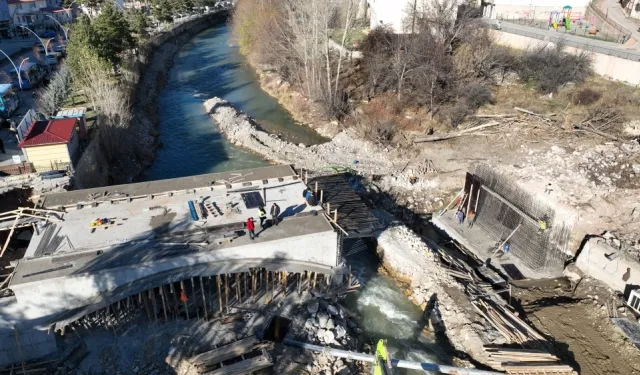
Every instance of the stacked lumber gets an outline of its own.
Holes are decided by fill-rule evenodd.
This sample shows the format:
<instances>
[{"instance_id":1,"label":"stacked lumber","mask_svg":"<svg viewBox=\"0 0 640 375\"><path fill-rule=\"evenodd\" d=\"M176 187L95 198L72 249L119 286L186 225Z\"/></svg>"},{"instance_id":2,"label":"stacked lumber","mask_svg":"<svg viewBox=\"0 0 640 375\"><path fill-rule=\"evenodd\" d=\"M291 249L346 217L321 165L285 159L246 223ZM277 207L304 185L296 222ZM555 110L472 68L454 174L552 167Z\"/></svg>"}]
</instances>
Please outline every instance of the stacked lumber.
<instances>
[{"instance_id":1,"label":"stacked lumber","mask_svg":"<svg viewBox=\"0 0 640 375\"><path fill-rule=\"evenodd\" d=\"M502 370L509 374L529 375L544 374L549 374L578 375L570 366L562 364L558 358L554 355L545 351L525 349L495 348L490 348L484 347L489 357L489 365L496 369Z\"/></svg>"},{"instance_id":2,"label":"stacked lumber","mask_svg":"<svg viewBox=\"0 0 640 375\"><path fill-rule=\"evenodd\" d=\"M522 320L515 314L508 309L488 299L479 299L472 301L472 306L509 342L529 346L539 346L540 343L546 343L546 339Z\"/></svg>"},{"instance_id":3,"label":"stacked lumber","mask_svg":"<svg viewBox=\"0 0 640 375\"><path fill-rule=\"evenodd\" d=\"M216 375L221 374L230 375L251 373L272 365L273 363L272 359L266 351L263 344L254 336L250 336L245 338L200 354L190 358L188 361L196 370L199 374Z\"/></svg>"}]
</instances>

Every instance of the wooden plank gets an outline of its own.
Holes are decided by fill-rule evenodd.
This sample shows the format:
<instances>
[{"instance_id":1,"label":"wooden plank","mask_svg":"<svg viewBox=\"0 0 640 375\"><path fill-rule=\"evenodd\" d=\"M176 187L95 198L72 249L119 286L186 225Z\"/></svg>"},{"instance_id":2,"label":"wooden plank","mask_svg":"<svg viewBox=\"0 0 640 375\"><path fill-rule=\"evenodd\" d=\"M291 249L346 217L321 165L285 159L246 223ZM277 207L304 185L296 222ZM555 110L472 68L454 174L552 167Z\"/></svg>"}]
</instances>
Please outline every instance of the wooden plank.
<instances>
[{"instance_id":1,"label":"wooden plank","mask_svg":"<svg viewBox=\"0 0 640 375\"><path fill-rule=\"evenodd\" d=\"M259 356L229 365L209 372L204 373L204 375L242 375L249 374L256 371L272 366L273 363L269 355L264 351L262 352L264 353Z\"/></svg>"},{"instance_id":2,"label":"wooden plank","mask_svg":"<svg viewBox=\"0 0 640 375\"><path fill-rule=\"evenodd\" d=\"M219 363L242 355L251 352L255 346L260 341L254 336L246 338L212 350L200 354L193 357L188 360L193 366L207 366Z\"/></svg>"}]
</instances>

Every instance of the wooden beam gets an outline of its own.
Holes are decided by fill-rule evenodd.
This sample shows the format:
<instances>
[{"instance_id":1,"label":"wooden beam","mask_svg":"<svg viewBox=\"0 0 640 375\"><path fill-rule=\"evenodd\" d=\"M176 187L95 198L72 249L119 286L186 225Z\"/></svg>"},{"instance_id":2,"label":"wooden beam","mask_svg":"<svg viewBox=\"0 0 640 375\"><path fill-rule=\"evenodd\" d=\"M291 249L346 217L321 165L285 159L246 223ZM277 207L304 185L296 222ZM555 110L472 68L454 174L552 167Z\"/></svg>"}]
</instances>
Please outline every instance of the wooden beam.
<instances>
[{"instance_id":1,"label":"wooden beam","mask_svg":"<svg viewBox=\"0 0 640 375\"><path fill-rule=\"evenodd\" d=\"M265 269L265 304L268 304L269 300L269 287L268 283L269 275L269 271L266 271Z\"/></svg>"},{"instance_id":2,"label":"wooden beam","mask_svg":"<svg viewBox=\"0 0 640 375\"><path fill-rule=\"evenodd\" d=\"M12 226L5 242L0 253L0 258L4 255L5 251L7 248L12 236L16 226L19 220L20 216L18 215L15 220Z\"/></svg>"},{"instance_id":3,"label":"wooden beam","mask_svg":"<svg viewBox=\"0 0 640 375\"><path fill-rule=\"evenodd\" d=\"M225 274L224 280L225 288L225 297L226 313L229 314L229 274Z\"/></svg>"},{"instance_id":4,"label":"wooden beam","mask_svg":"<svg viewBox=\"0 0 640 375\"><path fill-rule=\"evenodd\" d=\"M222 316L223 312L222 294L221 292L221 279L220 275L216 275L217 285L218 295L219 303L219 307L220 313Z\"/></svg>"},{"instance_id":5,"label":"wooden beam","mask_svg":"<svg viewBox=\"0 0 640 375\"><path fill-rule=\"evenodd\" d=\"M256 274L257 270L256 269L252 269L251 271L252 277L252 291L251 289L252 295L252 300L254 304L256 302L255 298L256 284Z\"/></svg>"},{"instance_id":6,"label":"wooden beam","mask_svg":"<svg viewBox=\"0 0 640 375\"><path fill-rule=\"evenodd\" d=\"M164 290L164 286L162 284L159 289L160 289L160 293L162 301L164 313L165 321L167 321L168 323L167 304L167 303Z\"/></svg>"},{"instance_id":7,"label":"wooden beam","mask_svg":"<svg viewBox=\"0 0 640 375\"><path fill-rule=\"evenodd\" d=\"M199 277L203 301L204 314L204 318L207 322L208 320L207 304L206 301L205 290L202 276Z\"/></svg>"},{"instance_id":8,"label":"wooden beam","mask_svg":"<svg viewBox=\"0 0 640 375\"><path fill-rule=\"evenodd\" d=\"M251 336L246 338L200 354L189 359L188 362L197 367L208 367L240 356L247 353L251 352L260 341L255 336Z\"/></svg>"},{"instance_id":9,"label":"wooden beam","mask_svg":"<svg viewBox=\"0 0 640 375\"><path fill-rule=\"evenodd\" d=\"M283 271L283 286L282 286L284 298L285 297L287 296L287 271Z\"/></svg>"}]
</instances>

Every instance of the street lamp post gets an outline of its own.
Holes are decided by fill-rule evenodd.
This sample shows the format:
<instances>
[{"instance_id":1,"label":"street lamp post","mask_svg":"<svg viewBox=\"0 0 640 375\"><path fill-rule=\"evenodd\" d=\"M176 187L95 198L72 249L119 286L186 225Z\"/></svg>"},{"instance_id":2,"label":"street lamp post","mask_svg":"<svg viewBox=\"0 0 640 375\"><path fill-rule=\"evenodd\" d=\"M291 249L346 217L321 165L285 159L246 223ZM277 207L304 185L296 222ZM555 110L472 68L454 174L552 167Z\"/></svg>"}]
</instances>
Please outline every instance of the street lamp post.
<instances>
[{"instance_id":1,"label":"street lamp post","mask_svg":"<svg viewBox=\"0 0 640 375\"><path fill-rule=\"evenodd\" d=\"M58 24L61 28L64 34L65 38L65 39L68 43L68 37L67 33L69 29L70 28L65 28L60 22L53 17L49 15L44 15L50 18Z\"/></svg>"},{"instance_id":2,"label":"street lamp post","mask_svg":"<svg viewBox=\"0 0 640 375\"><path fill-rule=\"evenodd\" d=\"M24 58L19 65L18 74L19 77L21 77L21 71L23 63L30 59L27 57L28 58ZM19 80L20 84L20 89L22 92L22 81L21 79ZM28 75L27 73L27 77L28 79Z\"/></svg>"},{"instance_id":3,"label":"street lamp post","mask_svg":"<svg viewBox=\"0 0 640 375\"><path fill-rule=\"evenodd\" d=\"M29 31L36 36L38 40L39 40L41 44L45 49L45 54L46 52L46 46L42 39L37 35L34 31L27 27L22 25L17 25L20 27Z\"/></svg>"},{"instance_id":4,"label":"street lamp post","mask_svg":"<svg viewBox=\"0 0 640 375\"><path fill-rule=\"evenodd\" d=\"M22 89L22 81L20 71L13 61L11 59L4 51L0 50L0 51L11 63L16 71L18 78L20 89Z\"/></svg>"},{"instance_id":5,"label":"street lamp post","mask_svg":"<svg viewBox=\"0 0 640 375\"><path fill-rule=\"evenodd\" d=\"M76 0L75 0L70 3L68 8L64 8L63 6L63 8L67 14L67 17L70 18L72 18L69 15L69 11L72 10L72 6L75 2L76 4Z\"/></svg>"}]
</instances>

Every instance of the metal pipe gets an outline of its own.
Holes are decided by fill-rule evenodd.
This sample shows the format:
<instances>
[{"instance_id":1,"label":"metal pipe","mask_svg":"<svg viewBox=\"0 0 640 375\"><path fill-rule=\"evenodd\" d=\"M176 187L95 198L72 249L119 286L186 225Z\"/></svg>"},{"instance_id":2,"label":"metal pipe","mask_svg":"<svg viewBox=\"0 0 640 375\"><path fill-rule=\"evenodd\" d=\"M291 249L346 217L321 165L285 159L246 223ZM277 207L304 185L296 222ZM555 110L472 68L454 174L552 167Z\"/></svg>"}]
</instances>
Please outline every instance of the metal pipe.
<instances>
[{"instance_id":1,"label":"metal pipe","mask_svg":"<svg viewBox=\"0 0 640 375\"><path fill-rule=\"evenodd\" d=\"M427 372L432 371L436 371L444 374L461 375L504 375L504 373L500 372L454 367L425 362L423 363L396 359L392 359L392 367L420 370ZM375 359L373 355L348 351L315 345L287 339L283 339L283 344L317 352L325 353L335 357L366 362L373 363Z\"/></svg>"}]
</instances>

